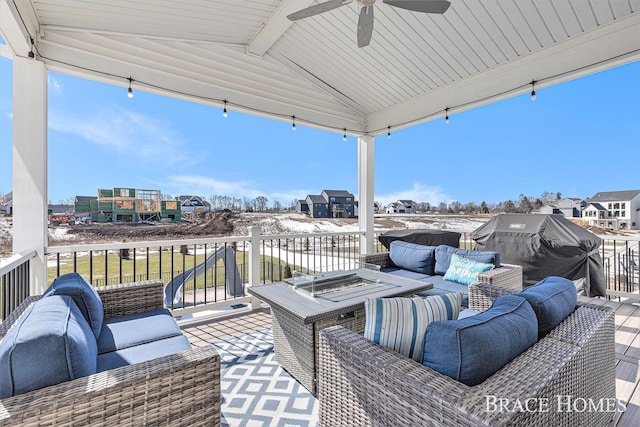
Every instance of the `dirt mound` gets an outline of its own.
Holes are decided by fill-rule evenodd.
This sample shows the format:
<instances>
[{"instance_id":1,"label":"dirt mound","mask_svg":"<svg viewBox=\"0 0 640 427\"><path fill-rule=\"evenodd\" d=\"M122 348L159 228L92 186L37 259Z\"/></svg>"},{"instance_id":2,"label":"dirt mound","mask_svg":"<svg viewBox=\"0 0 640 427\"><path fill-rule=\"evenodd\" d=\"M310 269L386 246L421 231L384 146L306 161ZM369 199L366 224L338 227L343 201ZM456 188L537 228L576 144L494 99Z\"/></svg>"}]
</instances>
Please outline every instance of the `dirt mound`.
<instances>
[{"instance_id":1,"label":"dirt mound","mask_svg":"<svg viewBox=\"0 0 640 427\"><path fill-rule=\"evenodd\" d=\"M78 224L70 227L69 233L74 235L83 240L116 240L141 239L167 239L209 236L214 237L232 234L234 230L234 224L237 214L231 211L221 211L217 212L203 212L193 215L189 215L190 220L179 223L169 223L145 222L130 224L97 223L89 224Z\"/></svg>"}]
</instances>

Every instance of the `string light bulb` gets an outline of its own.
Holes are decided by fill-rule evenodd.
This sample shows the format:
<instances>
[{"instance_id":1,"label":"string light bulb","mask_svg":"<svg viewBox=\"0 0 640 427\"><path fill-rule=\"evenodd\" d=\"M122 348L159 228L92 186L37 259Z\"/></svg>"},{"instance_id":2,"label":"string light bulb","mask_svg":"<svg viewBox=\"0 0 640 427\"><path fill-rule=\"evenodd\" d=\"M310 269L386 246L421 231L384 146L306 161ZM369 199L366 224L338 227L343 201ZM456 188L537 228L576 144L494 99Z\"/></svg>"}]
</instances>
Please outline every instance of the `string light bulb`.
<instances>
[{"instance_id":1,"label":"string light bulb","mask_svg":"<svg viewBox=\"0 0 640 427\"><path fill-rule=\"evenodd\" d=\"M346 143L347 139L347 130L345 127L343 130L344 134L343 132L343 141L345 141Z\"/></svg>"},{"instance_id":2,"label":"string light bulb","mask_svg":"<svg viewBox=\"0 0 640 427\"><path fill-rule=\"evenodd\" d=\"M228 117L227 106L227 100L224 100L223 117L226 118Z\"/></svg>"},{"instance_id":3,"label":"string light bulb","mask_svg":"<svg viewBox=\"0 0 640 427\"><path fill-rule=\"evenodd\" d=\"M388 129L387 135L388 139L391 139L391 127L389 124Z\"/></svg>"},{"instance_id":4,"label":"string light bulb","mask_svg":"<svg viewBox=\"0 0 640 427\"><path fill-rule=\"evenodd\" d=\"M34 47L35 43L33 38L31 36L30 41L31 45L31 49L29 53L28 52L28 57L33 59L34 57L35 59Z\"/></svg>"},{"instance_id":5,"label":"string light bulb","mask_svg":"<svg viewBox=\"0 0 640 427\"><path fill-rule=\"evenodd\" d=\"M532 88L531 93L531 100L534 101L538 98L537 97L535 89L535 80L532 80L531 85Z\"/></svg>"},{"instance_id":6,"label":"string light bulb","mask_svg":"<svg viewBox=\"0 0 640 427\"><path fill-rule=\"evenodd\" d=\"M445 123L448 124L450 123L450 118L449 120L448 112L449 108L447 108L449 107L445 108Z\"/></svg>"},{"instance_id":7,"label":"string light bulb","mask_svg":"<svg viewBox=\"0 0 640 427\"><path fill-rule=\"evenodd\" d=\"M292 116L292 131L296 131L296 129L295 116Z\"/></svg>"},{"instance_id":8,"label":"string light bulb","mask_svg":"<svg viewBox=\"0 0 640 427\"><path fill-rule=\"evenodd\" d=\"M132 83L133 79L130 77L128 78L129 82L128 92L127 94L128 98L132 98L134 97L132 89Z\"/></svg>"}]
</instances>

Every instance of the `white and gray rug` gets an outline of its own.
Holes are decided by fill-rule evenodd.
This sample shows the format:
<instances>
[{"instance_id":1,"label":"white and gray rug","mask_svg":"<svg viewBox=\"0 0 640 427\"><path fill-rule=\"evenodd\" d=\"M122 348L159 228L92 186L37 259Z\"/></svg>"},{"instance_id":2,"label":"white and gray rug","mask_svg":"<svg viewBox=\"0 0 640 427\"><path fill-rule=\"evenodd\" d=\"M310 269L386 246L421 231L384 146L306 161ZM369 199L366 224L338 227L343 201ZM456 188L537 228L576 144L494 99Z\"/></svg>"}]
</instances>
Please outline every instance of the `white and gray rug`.
<instances>
[{"instance_id":1,"label":"white and gray rug","mask_svg":"<svg viewBox=\"0 0 640 427\"><path fill-rule=\"evenodd\" d=\"M234 427L273 426L316 426L318 418L318 405L313 395L281 368L275 360L271 328L266 328L243 335L211 343L221 356L222 425Z\"/></svg>"}]
</instances>

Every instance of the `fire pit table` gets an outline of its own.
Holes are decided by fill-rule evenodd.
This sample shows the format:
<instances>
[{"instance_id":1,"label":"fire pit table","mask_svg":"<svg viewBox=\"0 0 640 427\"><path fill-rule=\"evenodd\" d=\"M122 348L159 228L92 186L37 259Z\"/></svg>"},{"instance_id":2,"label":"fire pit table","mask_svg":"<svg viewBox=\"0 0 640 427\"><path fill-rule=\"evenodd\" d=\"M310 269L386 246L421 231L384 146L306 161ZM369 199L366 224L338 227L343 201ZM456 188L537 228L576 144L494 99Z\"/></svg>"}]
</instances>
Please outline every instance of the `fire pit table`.
<instances>
[{"instance_id":1,"label":"fire pit table","mask_svg":"<svg viewBox=\"0 0 640 427\"><path fill-rule=\"evenodd\" d=\"M316 393L318 349L318 334L321 329L336 325L340 325L360 334L364 333L365 320L364 301L369 298L405 296L432 288L432 284L426 282L409 279L381 272L367 265L362 265L355 269L314 274L301 274L282 282L251 287L248 292L269 304L271 308L275 357L278 363L312 393Z\"/></svg>"}]
</instances>

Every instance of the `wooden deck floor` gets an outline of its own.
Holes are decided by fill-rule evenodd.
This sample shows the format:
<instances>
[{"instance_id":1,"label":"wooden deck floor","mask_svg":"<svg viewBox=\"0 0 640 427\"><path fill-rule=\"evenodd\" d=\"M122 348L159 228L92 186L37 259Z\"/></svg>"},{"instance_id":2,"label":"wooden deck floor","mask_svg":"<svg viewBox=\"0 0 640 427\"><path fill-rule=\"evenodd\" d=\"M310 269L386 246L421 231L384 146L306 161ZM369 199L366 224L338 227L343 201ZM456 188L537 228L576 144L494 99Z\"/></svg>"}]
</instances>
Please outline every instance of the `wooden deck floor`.
<instances>
[{"instance_id":1,"label":"wooden deck floor","mask_svg":"<svg viewBox=\"0 0 640 427\"><path fill-rule=\"evenodd\" d=\"M616 418L615 425L622 427L635 427L640 425L640 303L631 304L597 299L597 303L615 308L616 338L616 389L617 399L626 404L626 411ZM258 310L241 309L219 315L190 319L179 322L184 332L194 346L204 346L214 341L241 334L266 327L271 325L271 315L268 307L264 307Z\"/></svg>"}]
</instances>

